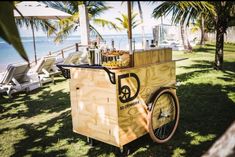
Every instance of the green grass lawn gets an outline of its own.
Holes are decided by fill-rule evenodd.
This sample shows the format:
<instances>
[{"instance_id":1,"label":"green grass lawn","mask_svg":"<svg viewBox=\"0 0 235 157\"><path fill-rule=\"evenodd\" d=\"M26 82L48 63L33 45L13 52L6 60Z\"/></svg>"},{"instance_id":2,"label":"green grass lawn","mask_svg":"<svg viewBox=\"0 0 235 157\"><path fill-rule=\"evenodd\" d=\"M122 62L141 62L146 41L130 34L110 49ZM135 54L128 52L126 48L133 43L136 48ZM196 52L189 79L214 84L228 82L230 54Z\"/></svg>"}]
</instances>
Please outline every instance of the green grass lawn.
<instances>
[{"instance_id":1,"label":"green grass lawn","mask_svg":"<svg viewBox=\"0 0 235 157\"><path fill-rule=\"evenodd\" d=\"M207 151L212 145L225 131L235 119L235 45L225 45L224 67L224 71L217 71L212 68L214 57L214 44L209 44L204 48L196 48L192 54L185 54L182 52L174 52L174 58L190 58L186 60L177 62L177 80L180 84L177 88L177 93L180 103L180 121L176 132L172 139L166 144L159 144L153 143L148 135L141 137L127 145L131 150L130 156L138 157L145 156L172 157L187 156L198 157ZM2 157L7 156L115 156L112 146L101 142L96 142L95 146L91 147L86 141L86 137L72 132L72 125L68 81L61 77L57 77L57 85L48 84L28 95L23 93L17 94L13 100L10 100L5 97L0 97L0 153Z\"/></svg>"}]
</instances>

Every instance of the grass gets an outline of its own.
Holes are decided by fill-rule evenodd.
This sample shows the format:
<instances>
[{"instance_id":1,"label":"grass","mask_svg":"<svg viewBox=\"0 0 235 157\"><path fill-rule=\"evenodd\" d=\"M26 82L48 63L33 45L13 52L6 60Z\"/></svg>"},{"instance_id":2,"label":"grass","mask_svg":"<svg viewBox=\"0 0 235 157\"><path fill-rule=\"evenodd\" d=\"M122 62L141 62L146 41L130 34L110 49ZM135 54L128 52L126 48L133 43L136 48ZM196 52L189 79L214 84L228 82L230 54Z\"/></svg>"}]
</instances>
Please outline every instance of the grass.
<instances>
[{"instance_id":1,"label":"grass","mask_svg":"<svg viewBox=\"0 0 235 157\"><path fill-rule=\"evenodd\" d=\"M212 145L225 131L235 119L235 46L230 44L225 44L224 71L219 71L213 70L212 66L214 59L214 44L209 44L204 48L196 48L192 54L185 54L182 52L174 52L174 58L190 58L183 61L177 62L177 80L180 84L176 91L180 101L181 112L179 125L175 134L171 140L165 144L159 144L153 143L148 135L142 137L132 142L128 145L131 150L130 156L136 157L147 156L169 157L170 156L176 157L187 156L200 156L206 152ZM48 84L40 89L35 91L29 95L23 93L16 95L14 100L10 100L5 97L0 97L0 152L1 156L115 156L112 146L98 141L94 147L86 143L86 137L72 132L72 126L68 81L59 76L56 81L57 85Z\"/></svg>"}]
</instances>

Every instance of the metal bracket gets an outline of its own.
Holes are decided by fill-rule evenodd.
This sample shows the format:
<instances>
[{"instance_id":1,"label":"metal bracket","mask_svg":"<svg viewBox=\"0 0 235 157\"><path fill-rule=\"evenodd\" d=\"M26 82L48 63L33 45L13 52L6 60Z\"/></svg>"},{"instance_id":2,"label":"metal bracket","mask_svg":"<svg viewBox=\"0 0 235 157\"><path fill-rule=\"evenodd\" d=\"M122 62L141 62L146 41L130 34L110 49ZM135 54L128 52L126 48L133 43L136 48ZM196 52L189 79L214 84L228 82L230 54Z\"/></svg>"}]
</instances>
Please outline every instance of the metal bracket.
<instances>
[{"instance_id":1,"label":"metal bracket","mask_svg":"<svg viewBox=\"0 0 235 157\"><path fill-rule=\"evenodd\" d=\"M112 84L116 84L115 73L110 71L108 68L104 67L103 68L107 73L109 77L110 81Z\"/></svg>"},{"instance_id":2,"label":"metal bracket","mask_svg":"<svg viewBox=\"0 0 235 157\"><path fill-rule=\"evenodd\" d=\"M68 79L72 78L70 76L70 69L63 68L62 65L56 65L61 71L63 76L67 79Z\"/></svg>"}]
</instances>

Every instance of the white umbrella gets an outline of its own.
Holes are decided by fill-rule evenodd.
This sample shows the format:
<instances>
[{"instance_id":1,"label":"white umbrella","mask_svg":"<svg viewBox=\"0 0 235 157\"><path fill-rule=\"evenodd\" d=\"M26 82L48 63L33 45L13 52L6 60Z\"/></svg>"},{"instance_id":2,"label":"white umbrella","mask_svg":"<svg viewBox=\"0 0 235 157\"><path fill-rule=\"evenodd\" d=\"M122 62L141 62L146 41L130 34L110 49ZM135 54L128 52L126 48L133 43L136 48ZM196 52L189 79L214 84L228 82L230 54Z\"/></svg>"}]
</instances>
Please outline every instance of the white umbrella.
<instances>
[{"instance_id":1,"label":"white umbrella","mask_svg":"<svg viewBox=\"0 0 235 157\"><path fill-rule=\"evenodd\" d=\"M30 22L32 30L33 36L34 51L35 57L35 62L37 63L36 47L35 40L34 30L33 25L33 20L31 19L61 19L66 18L72 16L69 14L56 9L48 7L47 5L34 1L25 1L17 4L16 3L16 7L24 17L25 18L30 19ZM17 18L22 18L22 17L15 9L14 11L14 16Z\"/></svg>"}]
</instances>

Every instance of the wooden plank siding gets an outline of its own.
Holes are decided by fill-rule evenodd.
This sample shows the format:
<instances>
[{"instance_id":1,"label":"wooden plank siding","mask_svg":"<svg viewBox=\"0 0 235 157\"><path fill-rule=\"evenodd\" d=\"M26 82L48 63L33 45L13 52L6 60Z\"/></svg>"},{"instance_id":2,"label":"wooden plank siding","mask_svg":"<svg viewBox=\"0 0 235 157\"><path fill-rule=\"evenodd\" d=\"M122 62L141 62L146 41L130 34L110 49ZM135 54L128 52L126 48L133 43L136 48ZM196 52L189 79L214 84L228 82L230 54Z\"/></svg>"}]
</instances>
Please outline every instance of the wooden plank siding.
<instances>
[{"instance_id":1,"label":"wooden plank siding","mask_svg":"<svg viewBox=\"0 0 235 157\"><path fill-rule=\"evenodd\" d=\"M100 69L70 68L71 77L70 82L70 93L72 114L73 130L78 133L104 142L115 146L120 147L130 142L147 133L148 133L147 118L148 112L146 103L148 100L151 94L161 87L170 86L174 86L176 81L175 72L175 62L170 60L172 59L171 49L162 49L157 50L153 50L145 52L140 52L135 54L135 67L131 68L111 70L115 73L116 84L112 84L109 79L108 75L104 70ZM127 86L130 88L130 97L133 97L138 88L138 84L135 78L130 75L132 72L138 77L140 82L139 87L139 92L136 98L128 102L124 103L120 101L120 87ZM126 75L128 73L129 77L124 78L119 82L119 76Z\"/></svg>"}]
</instances>

